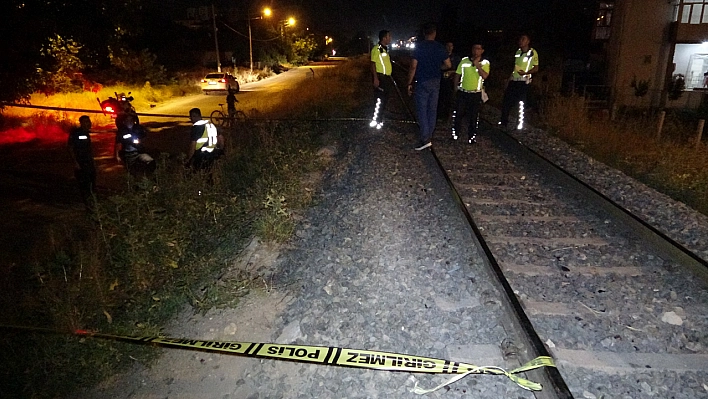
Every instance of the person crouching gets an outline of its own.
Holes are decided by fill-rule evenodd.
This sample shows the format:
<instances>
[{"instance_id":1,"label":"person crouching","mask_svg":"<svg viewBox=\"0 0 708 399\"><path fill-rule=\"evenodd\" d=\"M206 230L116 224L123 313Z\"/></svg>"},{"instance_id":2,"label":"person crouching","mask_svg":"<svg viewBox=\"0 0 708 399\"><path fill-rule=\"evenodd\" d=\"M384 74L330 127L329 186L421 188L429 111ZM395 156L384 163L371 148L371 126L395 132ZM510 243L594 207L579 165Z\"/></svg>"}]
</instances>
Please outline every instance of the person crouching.
<instances>
[{"instance_id":1,"label":"person crouching","mask_svg":"<svg viewBox=\"0 0 708 399\"><path fill-rule=\"evenodd\" d=\"M197 108L193 108L189 112L190 119L193 124L190 134L190 145L187 156L187 162L194 170L207 170L211 168L214 162L223 154L224 142L224 138L218 131L215 125L206 120L202 119L201 109Z\"/></svg>"}]
</instances>

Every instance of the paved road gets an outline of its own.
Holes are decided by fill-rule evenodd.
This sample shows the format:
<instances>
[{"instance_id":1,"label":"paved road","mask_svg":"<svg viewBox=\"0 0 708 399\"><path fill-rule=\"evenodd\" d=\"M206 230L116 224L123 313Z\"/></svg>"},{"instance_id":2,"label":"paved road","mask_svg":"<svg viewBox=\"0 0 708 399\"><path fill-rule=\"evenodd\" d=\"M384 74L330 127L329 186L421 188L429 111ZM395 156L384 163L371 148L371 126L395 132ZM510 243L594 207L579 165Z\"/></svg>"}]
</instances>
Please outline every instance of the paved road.
<instances>
[{"instance_id":1,"label":"paved road","mask_svg":"<svg viewBox=\"0 0 708 399\"><path fill-rule=\"evenodd\" d=\"M255 82L241 84L241 90L237 97L240 102L254 103L267 100L272 94L292 87L299 82L312 77L326 68L333 67L332 63L321 63L295 68L270 78ZM189 109L196 107L201 109L204 116L208 116L212 111L220 108L219 103L225 103L226 92L206 95L202 94L174 99L149 110L139 110L143 113L173 115L183 115L186 122ZM182 120L169 118L144 116L140 118L142 123Z\"/></svg>"},{"instance_id":2,"label":"paved road","mask_svg":"<svg viewBox=\"0 0 708 399\"><path fill-rule=\"evenodd\" d=\"M0 224L0 231L8 232L0 242L0 272L25 260L41 230L53 223L63 224L68 220L76 219L85 213L73 175L74 168L65 141L50 143L28 143L0 146L0 157L3 161L0 170L0 205L5 211L6 216ZM142 112L181 115L185 116L170 118L141 116L141 123L147 127L149 134L144 143L151 153L164 153L178 154L187 150L189 143L189 133L188 110L199 106L207 116L225 99L225 95L196 95L174 99L149 110L138 110ZM113 158L115 129L96 131L91 135L98 172L97 183L100 194L122 187L125 171L122 165ZM297 83L332 65L331 63L295 68L266 80L242 85L238 98L243 104L247 98L262 97L266 99L274 92L292 87Z\"/></svg>"}]
</instances>

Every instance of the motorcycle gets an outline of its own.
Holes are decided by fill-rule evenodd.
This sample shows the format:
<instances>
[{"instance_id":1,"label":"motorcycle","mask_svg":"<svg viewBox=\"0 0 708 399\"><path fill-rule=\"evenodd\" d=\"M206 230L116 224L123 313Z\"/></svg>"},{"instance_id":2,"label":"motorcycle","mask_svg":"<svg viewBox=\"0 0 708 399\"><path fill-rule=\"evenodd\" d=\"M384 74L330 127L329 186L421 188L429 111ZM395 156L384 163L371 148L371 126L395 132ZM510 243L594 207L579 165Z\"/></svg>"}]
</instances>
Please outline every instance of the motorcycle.
<instances>
[{"instance_id":1,"label":"motorcycle","mask_svg":"<svg viewBox=\"0 0 708 399\"><path fill-rule=\"evenodd\" d=\"M97 100L101 108L105 115L110 115L115 121L116 126L120 129L123 124L125 115L133 115L136 124L139 124L137 112L131 103L134 99L134 97L130 96L131 92L126 93L120 93L114 92L115 96L102 101L97 96Z\"/></svg>"}]
</instances>

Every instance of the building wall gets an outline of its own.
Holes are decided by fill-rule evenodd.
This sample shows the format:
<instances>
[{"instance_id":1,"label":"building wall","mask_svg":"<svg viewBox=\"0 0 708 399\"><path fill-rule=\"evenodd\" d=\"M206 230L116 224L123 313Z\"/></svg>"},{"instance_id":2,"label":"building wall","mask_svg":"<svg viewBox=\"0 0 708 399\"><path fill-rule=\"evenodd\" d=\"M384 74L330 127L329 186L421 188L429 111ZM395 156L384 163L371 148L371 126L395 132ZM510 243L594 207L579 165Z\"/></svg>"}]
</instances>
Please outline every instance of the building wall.
<instances>
[{"instance_id":1,"label":"building wall","mask_svg":"<svg viewBox=\"0 0 708 399\"><path fill-rule=\"evenodd\" d=\"M609 44L608 58L609 62L608 79L613 89L613 101L615 105L658 106L661 101L667 73L667 67L672 48L669 38L670 27L673 17L674 7L670 2L653 0L616 0L615 5L615 19ZM641 98L636 97L630 84L635 77L637 81L649 81L649 93Z\"/></svg>"}]
</instances>

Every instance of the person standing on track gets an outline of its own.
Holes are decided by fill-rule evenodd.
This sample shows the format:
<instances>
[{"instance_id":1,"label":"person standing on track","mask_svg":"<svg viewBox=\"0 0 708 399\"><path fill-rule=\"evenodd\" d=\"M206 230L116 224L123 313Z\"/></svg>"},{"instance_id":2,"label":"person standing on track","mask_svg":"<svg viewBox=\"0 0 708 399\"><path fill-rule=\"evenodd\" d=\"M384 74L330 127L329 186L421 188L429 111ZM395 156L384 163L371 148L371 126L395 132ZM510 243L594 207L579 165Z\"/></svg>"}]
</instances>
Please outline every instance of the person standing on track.
<instances>
[{"instance_id":1,"label":"person standing on track","mask_svg":"<svg viewBox=\"0 0 708 399\"><path fill-rule=\"evenodd\" d=\"M517 105L519 112L516 129L523 129L524 115L528 92L532 78L532 74L536 73L539 67L538 54L536 50L530 47L530 40L529 36L524 34L518 40L519 48L515 54L515 65L504 94L500 121L499 123L504 130L509 130L508 126L509 114L512 108Z\"/></svg>"},{"instance_id":2,"label":"person standing on track","mask_svg":"<svg viewBox=\"0 0 708 399\"><path fill-rule=\"evenodd\" d=\"M461 60L460 56L454 53L454 46L453 42L449 41L445 43L445 48L451 60L451 68L443 71L440 90L438 108L438 120L444 123L448 123L455 99L454 78L455 73Z\"/></svg>"},{"instance_id":3,"label":"person standing on track","mask_svg":"<svg viewBox=\"0 0 708 399\"><path fill-rule=\"evenodd\" d=\"M452 138L457 141L458 135L466 134L469 145L475 143L479 122L479 114L481 106L483 102L482 96L484 87L484 80L488 77L490 69L490 64L488 60L482 58L484 51L482 44L477 43L472 46L472 53L471 57L464 57L459 64L454 77L454 87L457 92L456 97L456 107L453 114Z\"/></svg>"},{"instance_id":4,"label":"person standing on track","mask_svg":"<svg viewBox=\"0 0 708 399\"><path fill-rule=\"evenodd\" d=\"M378 45L373 48L370 55L371 63L371 69L373 80L373 85L375 96L375 106L372 119L369 126L380 130L383 126L383 113L386 108L390 96L395 89L395 84L391 76L392 70L392 63L389 55L389 51L388 47L392 40L391 33L387 30L381 30L379 33L379 40Z\"/></svg>"},{"instance_id":5,"label":"person standing on track","mask_svg":"<svg viewBox=\"0 0 708 399\"><path fill-rule=\"evenodd\" d=\"M431 141L436 124L441 75L442 70L451 68L451 62L448 54L442 44L435 40L437 32L436 26L431 23L426 23L423 28L424 40L417 42L409 70L407 89L409 95L413 95L413 83L415 78L415 98L417 118L420 128L419 141L415 148L418 152L433 145Z\"/></svg>"}]
</instances>

